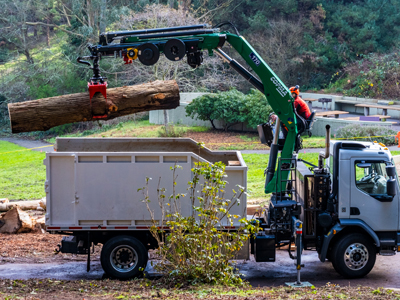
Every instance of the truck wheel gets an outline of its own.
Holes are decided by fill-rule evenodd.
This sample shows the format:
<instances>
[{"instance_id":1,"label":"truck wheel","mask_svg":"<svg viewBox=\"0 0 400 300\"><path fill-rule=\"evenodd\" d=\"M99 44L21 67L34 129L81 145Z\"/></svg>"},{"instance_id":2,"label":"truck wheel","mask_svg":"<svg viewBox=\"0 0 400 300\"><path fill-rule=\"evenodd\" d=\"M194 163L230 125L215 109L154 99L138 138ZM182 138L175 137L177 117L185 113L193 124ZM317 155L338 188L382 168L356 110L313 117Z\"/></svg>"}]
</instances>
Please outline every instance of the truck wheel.
<instances>
[{"instance_id":1,"label":"truck wheel","mask_svg":"<svg viewBox=\"0 0 400 300\"><path fill-rule=\"evenodd\" d=\"M333 266L338 273L347 278L358 278L363 277L371 271L375 263L376 257L376 249L375 247L369 238L362 234L354 233L355 234L350 234L344 237L335 244L332 250L332 262Z\"/></svg>"},{"instance_id":2,"label":"truck wheel","mask_svg":"<svg viewBox=\"0 0 400 300\"><path fill-rule=\"evenodd\" d=\"M129 236L116 236L105 243L101 252L101 264L104 271L111 276L120 279L126 279L141 276L147 264L148 258L148 254L146 249L142 243L136 238Z\"/></svg>"}]
</instances>

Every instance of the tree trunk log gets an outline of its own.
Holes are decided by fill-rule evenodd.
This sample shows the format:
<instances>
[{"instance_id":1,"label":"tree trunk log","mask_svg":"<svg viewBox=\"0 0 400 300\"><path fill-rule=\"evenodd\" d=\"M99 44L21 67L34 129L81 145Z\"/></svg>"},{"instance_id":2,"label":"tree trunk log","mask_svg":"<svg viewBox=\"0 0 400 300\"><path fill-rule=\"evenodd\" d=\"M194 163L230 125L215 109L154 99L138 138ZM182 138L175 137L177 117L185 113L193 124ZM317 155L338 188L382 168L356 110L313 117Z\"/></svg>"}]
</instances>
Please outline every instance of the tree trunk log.
<instances>
[{"instance_id":1,"label":"tree trunk log","mask_svg":"<svg viewBox=\"0 0 400 300\"><path fill-rule=\"evenodd\" d=\"M56 126L76 122L97 120L93 116L106 116L99 120L109 120L117 117L145 111L167 109L172 109L179 106L179 89L177 83L173 80L167 81L156 81L139 85L122 87L107 89L107 99L105 99L101 93L96 93L90 101L88 92L60 96L30 101L8 104L11 127L13 133L36 131L44 131Z\"/></svg>"},{"instance_id":2,"label":"tree trunk log","mask_svg":"<svg viewBox=\"0 0 400 300\"><path fill-rule=\"evenodd\" d=\"M18 206L20 210L37 210L39 206L40 207L44 210L46 210L46 199L44 198L40 200L22 201L11 202L1 203L0 201L0 212L5 212L10 210Z\"/></svg>"},{"instance_id":3,"label":"tree trunk log","mask_svg":"<svg viewBox=\"0 0 400 300\"><path fill-rule=\"evenodd\" d=\"M0 219L0 233L16 233L29 232L33 230L34 224L31 217L20 209L19 210L18 206L5 213Z\"/></svg>"}]
</instances>

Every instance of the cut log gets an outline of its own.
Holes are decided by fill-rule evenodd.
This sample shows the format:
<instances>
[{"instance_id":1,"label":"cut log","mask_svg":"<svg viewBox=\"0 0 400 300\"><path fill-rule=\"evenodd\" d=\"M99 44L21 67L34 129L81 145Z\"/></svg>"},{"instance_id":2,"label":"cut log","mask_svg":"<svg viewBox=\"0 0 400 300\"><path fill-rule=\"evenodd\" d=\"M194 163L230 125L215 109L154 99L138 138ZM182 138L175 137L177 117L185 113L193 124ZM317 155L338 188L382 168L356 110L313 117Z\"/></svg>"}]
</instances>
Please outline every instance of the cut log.
<instances>
[{"instance_id":1,"label":"cut log","mask_svg":"<svg viewBox=\"0 0 400 300\"><path fill-rule=\"evenodd\" d=\"M39 208L38 207L44 210L46 210L46 199L44 198L40 200L24 201L18 201L14 202L0 203L0 212L3 212L8 211L17 206L22 210L36 210Z\"/></svg>"},{"instance_id":2,"label":"cut log","mask_svg":"<svg viewBox=\"0 0 400 300\"><path fill-rule=\"evenodd\" d=\"M249 205L248 203L247 208L247 215L252 215L252 216L258 213L259 216L262 210L262 208L259 204L253 205Z\"/></svg>"},{"instance_id":3,"label":"cut log","mask_svg":"<svg viewBox=\"0 0 400 300\"><path fill-rule=\"evenodd\" d=\"M139 85L114 88L107 89L107 99L100 93L96 93L90 101L88 92L60 96L30 101L8 104L11 127L13 133L36 131L44 131L56 126L77 122L97 120L96 116L101 116L100 120L109 120L117 117L145 111L167 109L172 109L179 106L179 89L177 83L173 79L168 81L156 81Z\"/></svg>"},{"instance_id":4,"label":"cut log","mask_svg":"<svg viewBox=\"0 0 400 300\"><path fill-rule=\"evenodd\" d=\"M18 233L29 232L33 230L34 224L31 217L25 212L18 208L18 206L5 213L0 219L0 233Z\"/></svg>"},{"instance_id":5,"label":"cut log","mask_svg":"<svg viewBox=\"0 0 400 300\"><path fill-rule=\"evenodd\" d=\"M9 199L7 198L0 198L0 204L4 204L9 202Z\"/></svg>"},{"instance_id":6,"label":"cut log","mask_svg":"<svg viewBox=\"0 0 400 300\"><path fill-rule=\"evenodd\" d=\"M45 220L45 216L43 216L36 219L33 219L33 226L32 231L34 232L38 232L45 233L46 229Z\"/></svg>"}]
</instances>

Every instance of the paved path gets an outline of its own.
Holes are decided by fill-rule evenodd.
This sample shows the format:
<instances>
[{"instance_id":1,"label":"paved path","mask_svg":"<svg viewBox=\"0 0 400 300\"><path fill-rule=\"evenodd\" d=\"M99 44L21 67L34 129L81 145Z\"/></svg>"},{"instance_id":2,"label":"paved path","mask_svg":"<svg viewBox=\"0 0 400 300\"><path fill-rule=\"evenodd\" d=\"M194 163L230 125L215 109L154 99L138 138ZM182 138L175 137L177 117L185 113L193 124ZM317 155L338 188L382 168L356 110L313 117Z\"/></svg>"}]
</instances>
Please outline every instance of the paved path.
<instances>
[{"instance_id":1,"label":"paved path","mask_svg":"<svg viewBox=\"0 0 400 300\"><path fill-rule=\"evenodd\" d=\"M34 140L30 140L15 138L0 138L0 140L10 142L23 147L37 151L48 152L54 152L54 149L52 144L46 142Z\"/></svg>"}]
</instances>

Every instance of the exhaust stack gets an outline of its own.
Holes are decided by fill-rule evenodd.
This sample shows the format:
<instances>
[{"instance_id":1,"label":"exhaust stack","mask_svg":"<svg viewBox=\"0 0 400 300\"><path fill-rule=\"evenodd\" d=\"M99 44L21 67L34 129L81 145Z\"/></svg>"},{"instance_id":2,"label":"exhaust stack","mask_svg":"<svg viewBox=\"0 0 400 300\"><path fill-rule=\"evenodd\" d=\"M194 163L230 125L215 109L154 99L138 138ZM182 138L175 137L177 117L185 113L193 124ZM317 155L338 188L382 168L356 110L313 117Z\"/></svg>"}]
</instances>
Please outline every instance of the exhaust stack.
<instances>
[{"instance_id":1,"label":"exhaust stack","mask_svg":"<svg viewBox=\"0 0 400 300\"><path fill-rule=\"evenodd\" d=\"M329 157L330 139L330 125L326 125L326 133L325 148L325 152L322 152L322 150L319 154L318 161L318 168L321 169L324 167L324 159L326 159Z\"/></svg>"}]
</instances>

